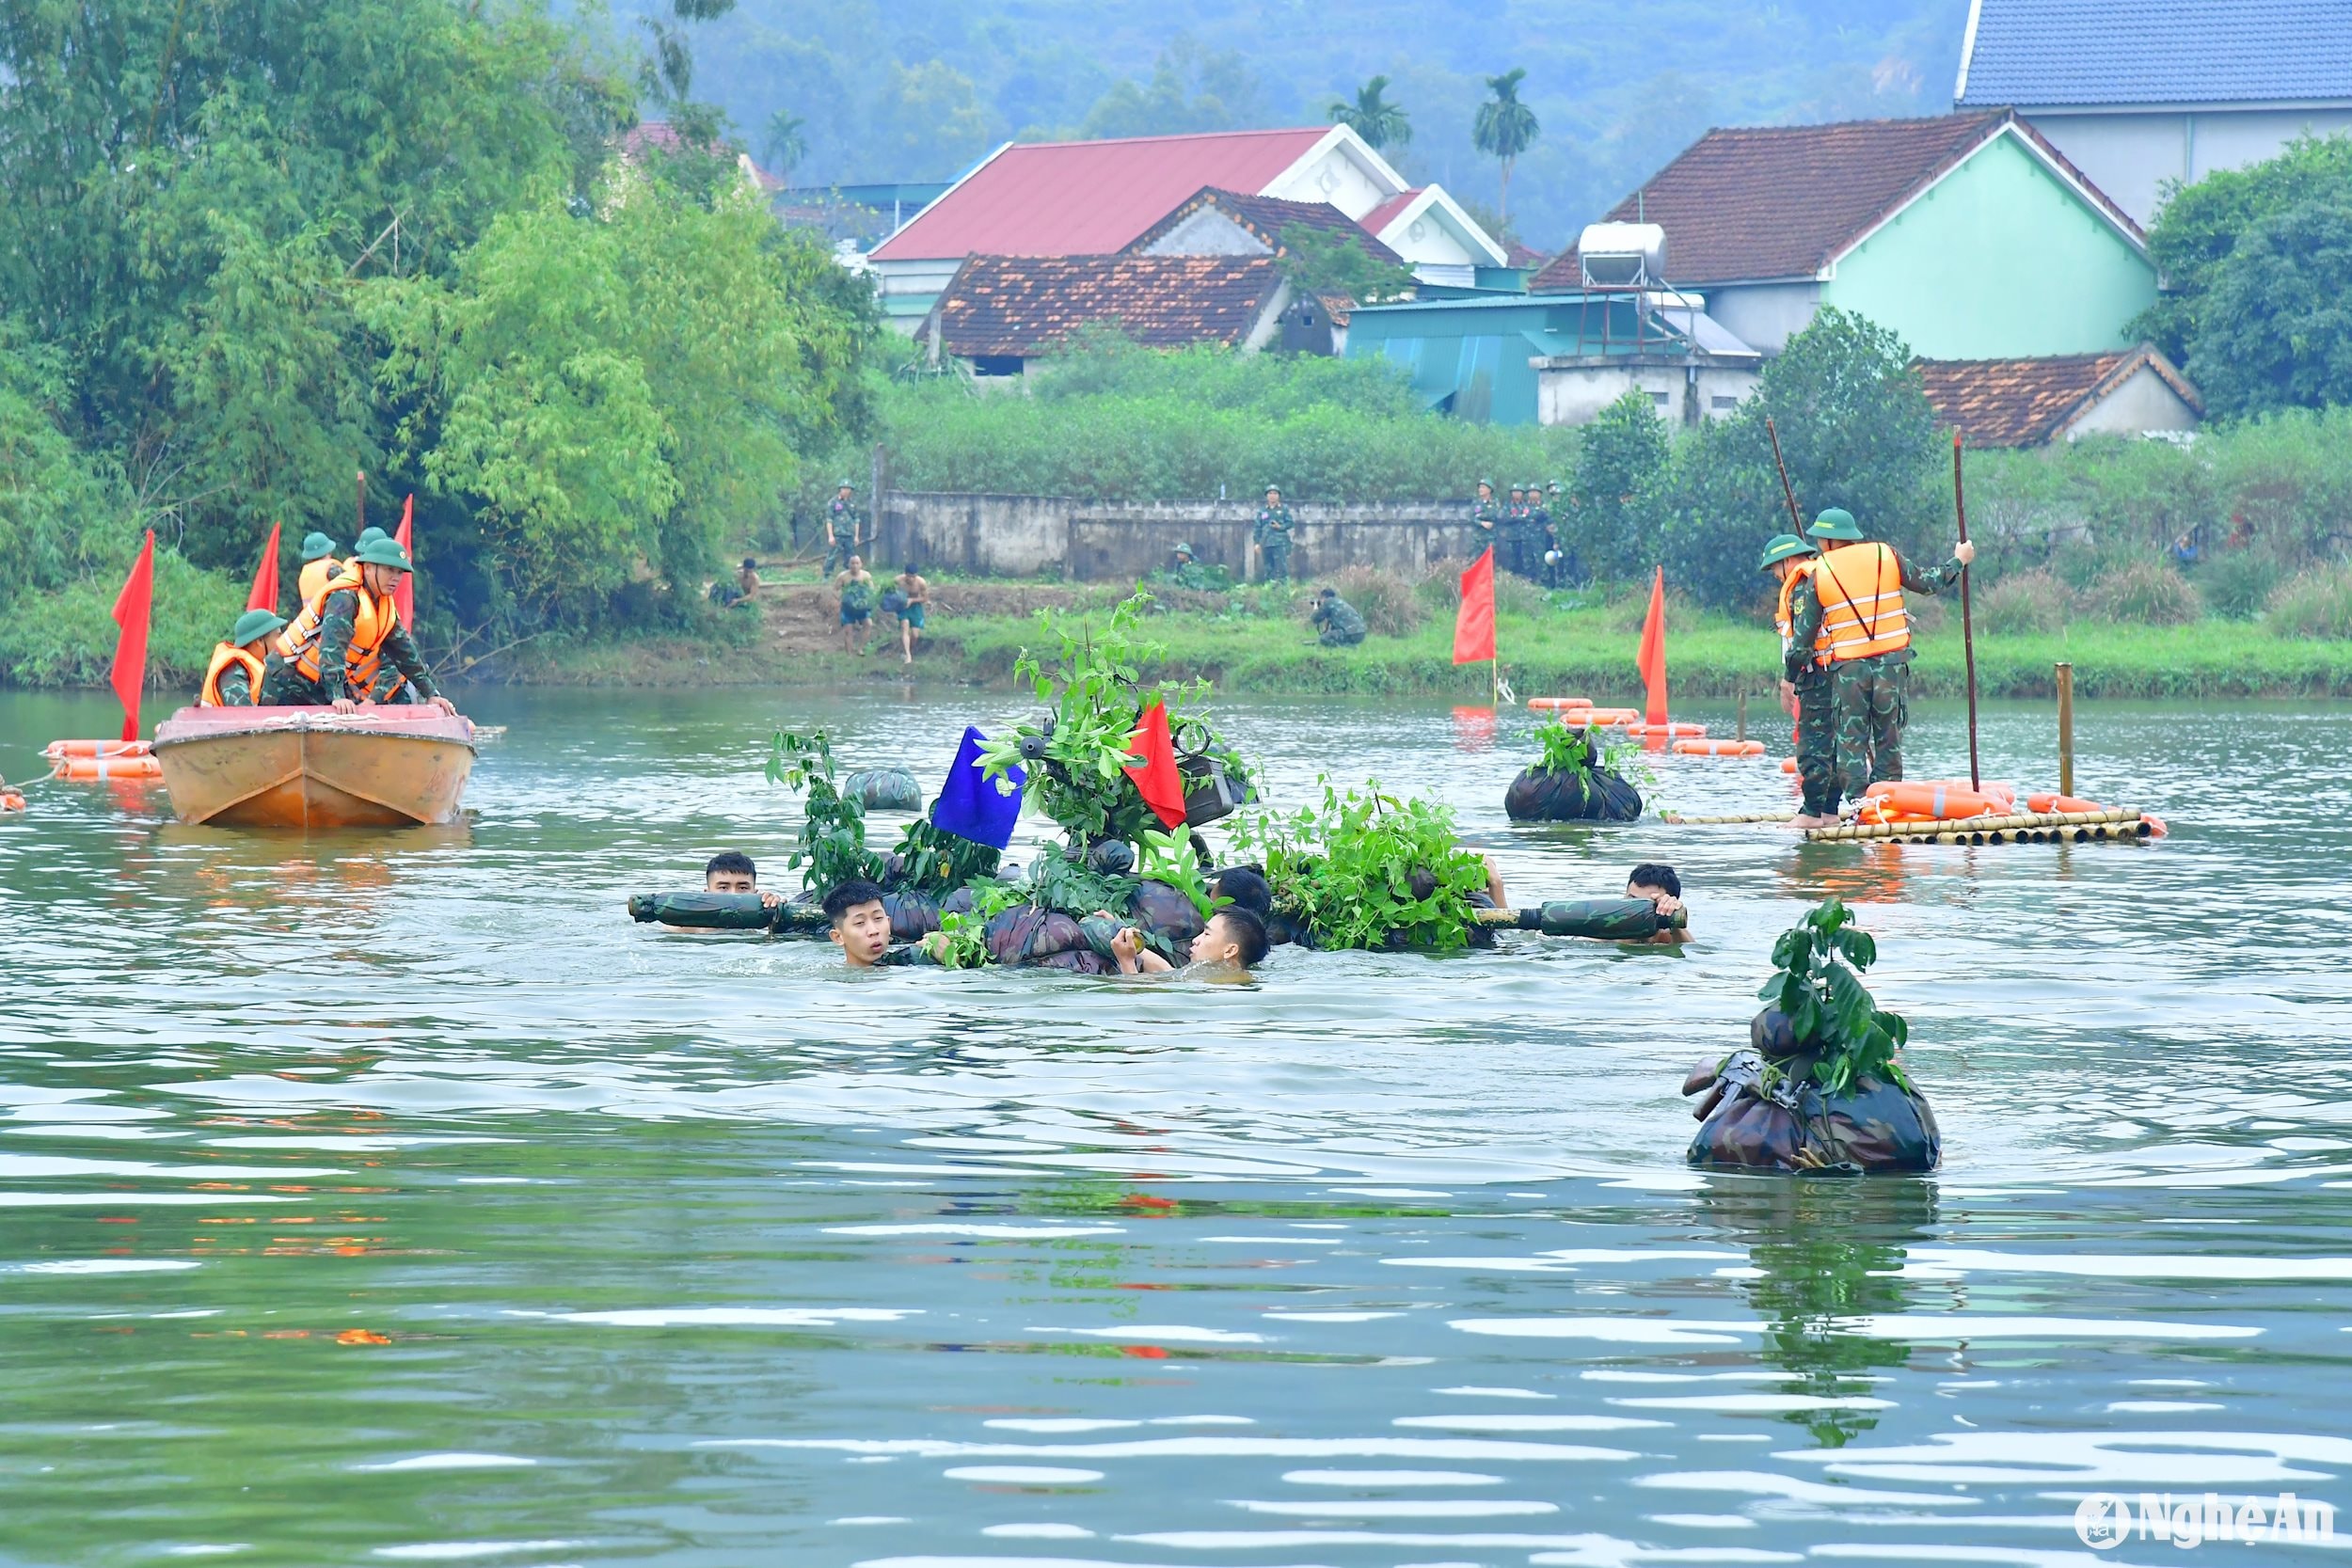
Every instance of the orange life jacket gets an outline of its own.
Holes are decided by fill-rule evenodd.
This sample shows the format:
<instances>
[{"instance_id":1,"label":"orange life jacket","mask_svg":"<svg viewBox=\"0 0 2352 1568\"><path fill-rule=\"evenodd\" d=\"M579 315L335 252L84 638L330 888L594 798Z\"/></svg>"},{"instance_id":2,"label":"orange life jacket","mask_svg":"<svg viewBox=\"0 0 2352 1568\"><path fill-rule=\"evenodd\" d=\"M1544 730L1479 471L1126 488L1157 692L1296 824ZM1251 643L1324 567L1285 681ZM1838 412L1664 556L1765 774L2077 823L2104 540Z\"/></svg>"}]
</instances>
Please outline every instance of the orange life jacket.
<instances>
[{"instance_id":1,"label":"orange life jacket","mask_svg":"<svg viewBox=\"0 0 2352 1568\"><path fill-rule=\"evenodd\" d=\"M1799 582L1811 576L1819 564L1819 557L1801 560L1780 585L1775 621L1785 655L1793 640L1793 612L1791 607L1792 594Z\"/></svg>"},{"instance_id":2,"label":"orange life jacket","mask_svg":"<svg viewBox=\"0 0 2352 1568\"><path fill-rule=\"evenodd\" d=\"M329 555L303 564L299 570L297 583L298 599L306 604L330 580L342 572L344 564Z\"/></svg>"},{"instance_id":3,"label":"orange life jacket","mask_svg":"<svg viewBox=\"0 0 2352 1568\"><path fill-rule=\"evenodd\" d=\"M357 613L354 629L347 651L344 680L363 696L371 690L380 665L384 641L398 623L396 610L389 594L379 598L368 593L358 565L344 562L342 571L307 600L301 612L278 639L277 652L313 683L322 680L318 655L326 601L333 593L349 590L357 595Z\"/></svg>"},{"instance_id":4,"label":"orange life jacket","mask_svg":"<svg viewBox=\"0 0 2352 1568\"><path fill-rule=\"evenodd\" d=\"M1830 549L1822 555L1812 578L1823 613L1814 646L1817 660L1823 666L1905 649L1910 641L1908 613L1901 586L1899 564L1894 552L1883 544L1867 543Z\"/></svg>"},{"instance_id":5,"label":"orange life jacket","mask_svg":"<svg viewBox=\"0 0 2352 1568\"><path fill-rule=\"evenodd\" d=\"M231 668L240 664L245 668L247 679L246 705L258 702L262 681L263 660L237 644L222 641L214 650L199 697L199 706L228 706L219 690L219 679Z\"/></svg>"}]
</instances>

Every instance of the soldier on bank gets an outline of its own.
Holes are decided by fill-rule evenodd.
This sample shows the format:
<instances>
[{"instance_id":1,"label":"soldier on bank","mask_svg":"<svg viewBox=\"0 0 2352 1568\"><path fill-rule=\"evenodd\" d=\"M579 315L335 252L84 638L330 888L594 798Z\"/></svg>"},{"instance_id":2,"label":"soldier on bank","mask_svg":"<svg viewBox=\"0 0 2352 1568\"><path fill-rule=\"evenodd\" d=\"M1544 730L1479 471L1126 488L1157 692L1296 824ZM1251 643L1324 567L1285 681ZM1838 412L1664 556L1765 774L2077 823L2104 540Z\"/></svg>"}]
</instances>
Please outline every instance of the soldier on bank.
<instances>
[{"instance_id":1,"label":"soldier on bank","mask_svg":"<svg viewBox=\"0 0 2352 1568\"><path fill-rule=\"evenodd\" d=\"M1264 581L1289 581L1289 562L1294 542L1295 520L1290 510L1283 502L1281 491L1278 485L1269 484L1264 491L1264 502L1257 512L1253 522L1252 538L1260 552Z\"/></svg>"},{"instance_id":2,"label":"soldier on bank","mask_svg":"<svg viewBox=\"0 0 2352 1568\"><path fill-rule=\"evenodd\" d=\"M850 480L839 482L836 495L828 505L825 521L827 547L823 571L829 577L845 568L850 555L863 555L869 542L866 538L864 515L854 499L854 485Z\"/></svg>"},{"instance_id":3,"label":"soldier on bank","mask_svg":"<svg viewBox=\"0 0 2352 1568\"><path fill-rule=\"evenodd\" d=\"M1498 527L1502 520L1504 509L1496 499L1494 485L1491 479L1478 480L1470 519L1474 529L1473 553L1482 553L1497 545Z\"/></svg>"},{"instance_id":4,"label":"soldier on bank","mask_svg":"<svg viewBox=\"0 0 2352 1568\"><path fill-rule=\"evenodd\" d=\"M1827 674L1835 726L1836 776L1829 803L1834 814L1841 797L1861 797L1869 784L1902 779L1901 740L1908 719L1908 673L1913 656L1905 592L1932 595L1954 584L1976 553L1973 544L1962 541L1951 559L1929 573L1905 564L1889 546L1867 541L1853 516L1841 508L1824 510L1807 532L1824 550L1813 572L1790 592L1791 633L1785 667L1792 682L1809 668Z\"/></svg>"},{"instance_id":5,"label":"soldier on bank","mask_svg":"<svg viewBox=\"0 0 2352 1568\"><path fill-rule=\"evenodd\" d=\"M1318 644L1327 647L1355 646L1363 642L1368 627L1360 612L1338 595L1336 589L1327 586L1320 590L1317 605L1310 623L1318 629Z\"/></svg>"}]
</instances>

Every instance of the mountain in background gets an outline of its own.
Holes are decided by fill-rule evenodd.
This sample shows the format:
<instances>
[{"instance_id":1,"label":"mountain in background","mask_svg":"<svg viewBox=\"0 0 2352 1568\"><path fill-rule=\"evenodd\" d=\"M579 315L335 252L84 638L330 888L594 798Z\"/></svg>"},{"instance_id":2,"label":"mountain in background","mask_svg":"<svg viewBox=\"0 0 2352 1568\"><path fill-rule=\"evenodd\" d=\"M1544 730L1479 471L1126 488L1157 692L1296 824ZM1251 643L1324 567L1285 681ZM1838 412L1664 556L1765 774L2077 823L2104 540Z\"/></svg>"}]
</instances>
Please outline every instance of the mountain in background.
<instances>
[{"instance_id":1,"label":"mountain in background","mask_svg":"<svg viewBox=\"0 0 2352 1568\"><path fill-rule=\"evenodd\" d=\"M1355 0L1343 7L1288 0L1200 0L1183 8L1148 0L740 0L732 15L692 29L693 95L723 107L740 142L764 163L780 163L768 132L779 112L801 120L794 185L951 180L1002 141L1326 122L1330 104L1379 72L1411 118L1412 142L1385 153L1416 182L1436 180L1487 217L1497 201L1497 166L1471 148L1470 125L1488 76L1525 66L1521 94L1541 119L1542 135L1512 177L1513 233L1536 248L1554 251L1709 126L1942 113L1948 109L1968 0L1652 0L1639 5L1583 0ZM649 0L623 0L616 21L629 22Z\"/></svg>"}]
</instances>

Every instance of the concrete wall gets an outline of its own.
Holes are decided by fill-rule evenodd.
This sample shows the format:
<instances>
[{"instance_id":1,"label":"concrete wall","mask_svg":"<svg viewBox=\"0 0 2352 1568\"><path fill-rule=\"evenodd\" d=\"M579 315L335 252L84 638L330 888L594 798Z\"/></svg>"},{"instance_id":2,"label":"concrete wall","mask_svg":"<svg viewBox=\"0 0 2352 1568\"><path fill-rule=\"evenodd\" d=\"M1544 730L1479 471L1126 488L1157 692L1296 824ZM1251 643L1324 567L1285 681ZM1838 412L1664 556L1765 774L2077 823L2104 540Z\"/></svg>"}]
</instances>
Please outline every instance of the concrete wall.
<instances>
[{"instance_id":1,"label":"concrete wall","mask_svg":"<svg viewBox=\"0 0 2352 1568\"><path fill-rule=\"evenodd\" d=\"M1327 202L1358 220L1397 194L1402 187L1380 179L1374 170L1356 160L1343 141L1334 141L1320 156L1292 169L1258 194L1304 202Z\"/></svg>"},{"instance_id":2,"label":"concrete wall","mask_svg":"<svg viewBox=\"0 0 2352 1568\"><path fill-rule=\"evenodd\" d=\"M2144 366L2061 433L2069 442L2092 435L2137 435L2194 432L2201 427L2201 417L2153 369Z\"/></svg>"},{"instance_id":3,"label":"concrete wall","mask_svg":"<svg viewBox=\"0 0 2352 1568\"><path fill-rule=\"evenodd\" d=\"M1058 498L890 492L878 507L879 563L894 570L907 561L909 547L925 569L1011 577L1050 576L1083 581L1133 581L1168 563L1176 543L1190 542L1205 563L1224 566L1238 578L1248 569L1248 547L1258 499L1157 503L1106 503ZM1416 573L1437 560L1468 560L1477 549L1467 499L1372 505L1295 505L1294 577L1328 573L1353 564Z\"/></svg>"},{"instance_id":4,"label":"concrete wall","mask_svg":"<svg viewBox=\"0 0 2352 1568\"><path fill-rule=\"evenodd\" d=\"M1570 358L1536 359L1539 421L1547 425L1583 425L1629 390L1638 388L1649 396L1660 417L1683 426L1727 417L1755 391L1760 377L1756 368L1702 364L1693 379L1680 363L1627 364L1619 362Z\"/></svg>"},{"instance_id":5,"label":"concrete wall","mask_svg":"<svg viewBox=\"0 0 2352 1568\"><path fill-rule=\"evenodd\" d=\"M1820 285L1814 281L1788 283L1714 286L1704 291L1706 312L1741 341L1767 356L1781 353L1789 338L1809 325L1820 303Z\"/></svg>"},{"instance_id":6,"label":"concrete wall","mask_svg":"<svg viewBox=\"0 0 2352 1568\"><path fill-rule=\"evenodd\" d=\"M2014 135L1998 135L1837 262L1835 277L1822 286L1822 302L1859 313L1896 332L1916 356L1944 359L1976 359L2112 351L2128 345L2127 325L2155 301L2157 272L2143 251L2056 175Z\"/></svg>"},{"instance_id":7,"label":"concrete wall","mask_svg":"<svg viewBox=\"0 0 2352 1568\"><path fill-rule=\"evenodd\" d=\"M2192 183L2219 169L2240 168L2277 155L2298 135L2327 135L2352 128L2352 108L2171 111L2087 110L2028 110L2029 121L2102 191L2145 228L2159 209L2168 182Z\"/></svg>"}]
</instances>

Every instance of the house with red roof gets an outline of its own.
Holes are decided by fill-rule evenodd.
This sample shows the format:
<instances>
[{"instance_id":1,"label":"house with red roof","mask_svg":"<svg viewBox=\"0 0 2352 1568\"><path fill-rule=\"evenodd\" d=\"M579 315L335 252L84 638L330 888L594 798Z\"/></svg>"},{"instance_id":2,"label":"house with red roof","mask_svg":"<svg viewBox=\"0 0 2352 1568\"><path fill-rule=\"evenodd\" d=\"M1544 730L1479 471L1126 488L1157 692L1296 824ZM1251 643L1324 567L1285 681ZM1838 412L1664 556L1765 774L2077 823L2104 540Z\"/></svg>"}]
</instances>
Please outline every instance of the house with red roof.
<instances>
[{"instance_id":1,"label":"house with red roof","mask_svg":"<svg viewBox=\"0 0 2352 1568\"><path fill-rule=\"evenodd\" d=\"M1425 282L1471 289L1511 263L1506 251L1438 186L1413 188L1355 132L1343 125L1047 143L1011 143L1000 148L869 254L886 314L910 325L924 315L968 257L1101 257L1128 250L1205 189L1331 208L1393 252Z\"/></svg>"},{"instance_id":2,"label":"house with red roof","mask_svg":"<svg viewBox=\"0 0 2352 1568\"><path fill-rule=\"evenodd\" d=\"M1826 305L1854 311L1898 333L1915 353L1933 359L1991 359L2119 352L2137 341L2130 325L2156 298L2157 274L2139 227L2027 122L2006 109L1923 119L1711 130L1615 207L1611 220L1658 225L1665 234L1664 275L1675 289L1701 295L1705 311L1732 334L1770 356ZM1547 265L1530 286L1537 292L1575 292L1585 283L1574 246Z\"/></svg>"}]
</instances>

